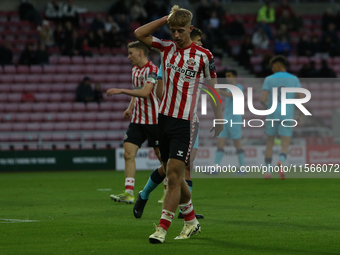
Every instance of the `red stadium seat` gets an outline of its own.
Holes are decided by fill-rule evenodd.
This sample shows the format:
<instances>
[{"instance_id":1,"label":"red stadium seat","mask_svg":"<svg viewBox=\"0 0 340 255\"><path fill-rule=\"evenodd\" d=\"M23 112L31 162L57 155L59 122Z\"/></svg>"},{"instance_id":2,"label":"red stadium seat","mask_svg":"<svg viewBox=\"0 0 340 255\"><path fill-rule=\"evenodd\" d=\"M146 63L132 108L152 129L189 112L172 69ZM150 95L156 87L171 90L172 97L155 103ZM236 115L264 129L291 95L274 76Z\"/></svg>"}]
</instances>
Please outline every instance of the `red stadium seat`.
<instances>
[{"instance_id":1,"label":"red stadium seat","mask_svg":"<svg viewBox=\"0 0 340 255\"><path fill-rule=\"evenodd\" d=\"M53 126L54 130L57 131L67 131L68 129L68 123L66 122L56 122L58 123L54 123Z\"/></svg>"},{"instance_id":2,"label":"red stadium seat","mask_svg":"<svg viewBox=\"0 0 340 255\"><path fill-rule=\"evenodd\" d=\"M83 57L79 56L73 56L71 59L71 63L73 64L80 65L84 64L84 60Z\"/></svg>"},{"instance_id":3,"label":"red stadium seat","mask_svg":"<svg viewBox=\"0 0 340 255\"><path fill-rule=\"evenodd\" d=\"M106 134L102 132L98 132L100 133L94 133L93 136L93 140L96 141L105 141L106 139Z\"/></svg>"},{"instance_id":4,"label":"red stadium seat","mask_svg":"<svg viewBox=\"0 0 340 255\"><path fill-rule=\"evenodd\" d=\"M98 113L97 114L97 120L100 121L104 121L109 122L111 119L111 113L109 112L100 112Z\"/></svg>"},{"instance_id":5,"label":"red stadium seat","mask_svg":"<svg viewBox=\"0 0 340 255\"><path fill-rule=\"evenodd\" d=\"M88 65L84 66L84 73L89 74L95 73L95 67L97 66L93 65L89 64L91 65Z\"/></svg>"},{"instance_id":6,"label":"red stadium seat","mask_svg":"<svg viewBox=\"0 0 340 255\"><path fill-rule=\"evenodd\" d=\"M16 114L10 113L6 113L4 114L0 114L0 118L1 122L0 123L3 122L15 122L16 120Z\"/></svg>"},{"instance_id":7,"label":"red stadium seat","mask_svg":"<svg viewBox=\"0 0 340 255\"><path fill-rule=\"evenodd\" d=\"M23 142L24 140L24 135L19 133L20 134L10 134L10 138L9 136L11 142Z\"/></svg>"},{"instance_id":8,"label":"red stadium seat","mask_svg":"<svg viewBox=\"0 0 340 255\"><path fill-rule=\"evenodd\" d=\"M53 77L53 82L56 83L65 83L68 76L69 75L59 74L54 74Z\"/></svg>"},{"instance_id":9,"label":"red stadium seat","mask_svg":"<svg viewBox=\"0 0 340 255\"><path fill-rule=\"evenodd\" d=\"M13 74L17 72L16 69L17 68L13 65L7 65L3 67L3 73L8 74Z\"/></svg>"},{"instance_id":10,"label":"red stadium seat","mask_svg":"<svg viewBox=\"0 0 340 255\"><path fill-rule=\"evenodd\" d=\"M36 84L40 82L40 80L41 76L39 75L27 75L27 82L30 83Z\"/></svg>"},{"instance_id":11,"label":"red stadium seat","mask_svg":"<svg viewBox=\"0 0 340 255\"><path fill-rule=\"evenodd\" d=\"M46 111L49 112L58 112L59 110L59 103L48 103L46 106Z\"/></svg>"},{"instance_id":12,"label":"red stadium seat","mask_svg":"<svg viewBox=\"0 0 340 255\"><path fill-rule=\"evenodd\" d=\"M81 139L81 135L77 133L67 133L66 136L66 140L71 141L80 141ZM70 126L70 123L69 124Z\"/></svg>"},{"instance_id":13,"label":"red stadium seat","mask_svg":"<svg viewBox=\"0 0 340 255\"><path fill-rule=\"evenodd\" d=\"M81 127L81 122L70 122L68 127L70 131L71 130L79 130L83 129Z\"/></svg>"},{"instance_id":14,"label":"red stadium seat","mask_svg":"<svg viewBox=\"0 0 340 255\"><path fill-rule=\"evenodd\" d=\"M18 74L20 75L16 75L13 77L13 81L16 83L26 83L27 79L27 75L23 74Z\"/></svg>"},{"instance_id":15,"label":"red stadium seat","mask_svg":"<svg viewBox=\"0 0 340 255\"><path fill-rule=\"evenodd\" d=\"M81 125L82 130L94 130L95 124L96 123L90 122L83 122Z\"/></svg>"},{"instance_id":16,"label":"red stadium seat","mask_svg":"<svg viewBox=\"0 0 340 255\"><path fill-rule=\"evenodd\" d=\"M22 84L15 84L11 85L11 90L12 92L19 93L24 92L24 85Z\"/></svg>"},{"instance_id":17,"label":"red stadium seat","mask_svg":"<svg viewBox=\"0 0 340 255\"><path fill-rule=\"evenodd\" d=\"M120 74L122 75L118 75L118 82L127 82L125 83L129 82L132 82L132 78L131 75L125 74Z\"/></svg>"},{"instance_id":18,"label":"red stadium seat","mask_svg":"<svg viewBox=\"0 0 340 255\"><path fill-rule=\"evenodd\" d=\"M49 75L41 75L40 78L40 82L43 83L48 83L48 84L52 83L53 79L53 75L47 74Z\"/></svg>"},{"instance_id":19,"label":"red stadium seat","mask_svg":"<svg viewBox=\"0 0 340 255\"><path fill-rule=\"evenodd\" d=\"M30 68L30 72L34 74L39 74L43 72L42 66L38 65L32 65Z\"/></svg>"},{"instance_id":20,"label":"red stadium seat","mask_svg":"<svg viewBox=\"0 0 340 255\"><path fill-rule=\"evenodd\" d=\"M110 61L110 57L107 57L103 56L101 57L97 57L96 59L96 63L100 65L109 65Z\"/></svg>"},{"instance_id":21,"label":"red stadium seat","mask_svg":"<svg viewBox=\"0 0 340 255\"><path fill-rule=\"evenodd\" d=\"M62 83L54 83L51 87L51 92L54 93L60 93L64 91L64 84Z\"/></svg>"},{"instance_id":22,"label":"red stadium seat","mask_svg":"<svg viewBox=\"0 0 340 255\"><path fill-rule=\"evenodd\" d=\"M64 92L72 92L74 95L78 86L78 84L72 83L68 83L64 84Z\"/></svg>"},{"instance_id":23,"label":"red stadium seat","mask_svg":"<svg viewBox=\"0 0 340 255\"><path fill-rule=\"evenodd\" d=\"M64 74L69 73L70 69L71 66L67 65L59 65L57 66L56 67L56 72L60 74Z\"/></svg>"},{"instance_id":24,"label":"red stadium seat","mask_svg":"<svg viewBox=\"0 0 340 255\"><path fill-rule=\"evenodd\" d=\"M11 123L0 123L0 131L3 132L7 132L12 131L13 127L13 124Z\"/></svg>"},{"instance_id":25,"label":"red stadium seat","mask_svg":"<svg viewBox=\"0 0 340 255\"><path fill-rule=\"evenodd\" d=\"M38 123L27 123L26 126L26 130L29 131L40 131L41 129L40 124Z\"/></svg>"},{"instance_id":26,"label":"red stadium seat","mask_svg":"<svg viewBox=\"0 0 340 255\"><path fill-rule=\"evenodd\" d=\"M121 122L117 121L113 122L109 122L108 130L121 130L122 128Z\"/></svg>"},{"instance_id":27,"label":"red stadium seat","mask_svg":"<svg viewBox=\"0 0 340 255\"><path fill-rule=\"evenodd\" d=\"M109 124L106 122L96 122L95 125L95 129L98 130L108 130L109 128Z\"/></svg>"},{"instance_id":28,"label":"red stadium seat","mask_svg":"<svg viewBox=\"0 0 340 255\"><path fill-rule=\"evenodd\" d=\"M36 84L26 84L24 87L24 91L29 93L33 93L38 92L38 85Z\"/></svg>"},{"instance_id":29,"label":"red stadium seat","mask_svg":"<svg viewBox=\"0 0 340 255\"><path fill-rule=\"evenodd\" d=\"M69 74L71 75L67 75L66 78L66 82L70 83L74 83L77 84L81 81L82 77L82 75L74 74Z\"/></svg>"},{"instance_id":30,"label":"red stadium seat","mask_svg":"<svg viewBox=\"0 0 340 255\"><path fill-rule=\"evenodd\" d=\"M112 73L110 74L116 73L116 74L121 72L121 66L117 65L112 65L108 66L108 73Z\"/></svg>"},{"instance_id":31,"label":"red stadium seat","mask_svg":"<svg viewBox=\"0 0 340 255\"><path fill-rule=\"evenodd\" d=\"M32 113L34 114L30 114L29 117L30 122L41 122L43 121L43 117L44 117L42 113Z\"/></svg>"},{"instance_id":32,"label":"red stadium seat","mask_svg":"<svg viewBox=\"0 0 340 255\"><path fill-rule=\"evenodd\" d=\"M32 105L32 111L35 112L44 112L46 109L46 104L44 103L36 103Z\"/></svg>"},{"instance_id":33,"label":"red stadium seat","mask_svg":"<svg viewBox=\"0 0 340 255\"><path fill-rule=\"evenodd\" d=\"M112 107L112 103L107 102L103 102L99 104L99 107L100 111L111 111Z\"/></svg>"},{"instance_id":34,"label":"red stadium seat","mask_svg":"<svg viewBox=\"0 0 340 255\"><path fill-rule=\"evenodd\" d=\"M36 95L35 93L35 98L36 102L48 102L49 100L49 94L45 93L37 93Z\"/></svg>"},{"instance_id":35,"label":"red stadium seat","mask_svg":"<svg viewBox=\"0 0 340 255\"><path fill-rule=\"evenodd\" d=\"M7 100L7 92L8 94L11 90L12 84L0 84L0 96L1 94L5 96L6 96L6 100ZM1 100L0 98L0 102L4 102ZM1 74L0 76L1 78ZM6 94L4 94L5 92Z\"/></svg>"},{"instance_id":36,"label":"red stadium seat","mask_svg":"<svg viewBox=\"0 0 340 255\"><path fill-rule=\"evenodd\" d=\"M70 113L70 121L73 122L79 122L83 121L84 117L84 113L80 112L75 112L77 113Z\"/></svg>"},{"instance_id":37,"label":"red stadium seat","mask_svg":"<svg viewBox=\"0 0 340 255\"><path fill-rule=\"evenodd\" d=\"M60 104L59 109L60 112L72 112L72 103L67 103L69 102Z\"/></svg>"},{"instance_id":38,"label":"red stadium seat","mask_svg":"<svg viewBox=\"0 0 340 255\"><path fill-rule=\"evenodd\" d=\"M18 67L17 65L17 73L22 73L26 74L30 72L30 70L28 66L23 65L19 65Z\"/></svg>"},{"instance_id":39,"label":"red stadium seat","mask_svg":"<svg viewBox=\"0 0 340 255\"><path fill-rule=\"evenodd\" d=\"M106 73L104 74L108 73L108 66L104 65L96 65L94 69L95 73Z\"/></svg>"},{"instance_id":40,"label":"red stadium seat","mask_svg":"<svg viewBox=\"0 0 340 255\"><path fill-rule=\"evenodd\" d=\"M7 101L10 102L20 102L22 97L21 93L11 93L13 94L8 94Z\"/></svg>"},{"instance_id":41,"label":"red stadium seat","mask_svg":"<svg viewBox=\"0 0 340 255\"><path fill-rule=\"evenodd\" d=\"M85 112L86 111L86 107L84 103L80 102L75 102L77 103L73 103L73 111L81 112Z\"/></svg>"},{"instance_id":42,"label":"red stadium seat","mask_svg":"<svg viewBox=\"0 0 340 255\"><path fill-rule=\"evenodd\" d=\"M19 107L18 104L19 103L7 103L5 106L5 112L18 112Z\"/></svg>"},{"instance_id":43,"label":"red stadium seat","mask_svg":"<svg viewBox=\"0 0 340 255\"><path fill-rule=\"evenodd\" d=\"M97 112L86 112L88 113L84 114L84 121L96 121L97 119Z\"/></svg>"},{"instance_id":44,"label":"red stadium seat","mask_svg":"<svg viewBox=\"0 0 340 255\"><path fill-rule=\"evenodd\" d=\"M114 56L110 58L110 63L114 65L119 65L123 63L122 58L121 56Z\"/></svg>"},{"instance_id":45,"label":"red stadium seat","mask_svg":"<svg viewBox=\"0 0 340 255\"><path fill-rule=\"evenodd\" d=\"M43 116L43 122L51 122L49 123L55 122L57 121L56 114L58 113L54 112L47 112L49 113L44 113Z\"/></svg>"},{"instance_id":46,"label":"red stadium seat","mask_svg":"<svg viewBox=\"0 0 340 255\"><path fill-rule=\"evenodd\" d=\"M94 102L90 102L86 104L86 110L89 111L93 111L98 112L99 108L98 103Z\"/></svg>"},{"instance_id":47,"label":"red stadium seat","mask_svg":"<svg viewBox=\"0 0 340 255\"><path fill-rule=\"evenodd\" d=\"M21 112L29 112L33 111L33 105L34 107L35 103L21 103L23 104L19 104L18 111Z\"/></svg>"},{"instance_id":48,"label":"red stadium seat","mask_svg":"<svg viewBox=\"0 0 340 255\"><path fill-rule=\"evenodd\" d=\"M68 122L70 119L70 114L65 112L61 112L63 113L57 113L56 116L58 122Z\"/></svg>"},{"instance_id":49,"label":"red stadium seat","mask_svg":"<svg viewBox=\"0 0 340 255\"><path fill-rule=\"evenodd\" d=\"M25 113L18 113L20 114L16 114L16 122L29 122L30 116L29 114Z\"/></svg>"},{"instance_id":50,"label":"red stadium seat","mask_svg":"<svg viewBox=\"0 0 340 255\"><path fill-rule=\"evenodd\" d=\"M69 66L69 72L73 74L80 74L84 73L84 69L83 65L71 65L73 66Z\"/></svg>"},{"instance_id":51,"label":"red stadium seat","mask_svg":"<svg viewBox=\"0 0 340 255\"><path fill-rule=\"evenodd\" d=\"M87 64L92 64L92 65L96 64L97 60L96 62L96 58L92 57L85 57L84 59L84 63Z\"/></svg>"},{"instance_id":52,"label":"red stadium seat","mask_svg":"<svg viewBox=\"0 0 340 255\"><path fill-rule=\"evenodd\" d=\"M57 66L49 65L45 65L43 69L44 73L56 73L57 71Z\"/></svg>"},{"instance_id":53,"label":"red stadium seat","mask_svg":"<svg viewBox=\"0 0 340 255\"><path fill-rule=\"evenodd\" d=\"M53 133L51 136L51 141L64 141L66 140L66 136L65 133Z\"/></svg>"},{"instance_id":54,"label":"red stadium seat","mask_svg":"<svg viewBox=\"0 0 340 255\"><path fill-rule=\"evenodd\" d=\"M13 83L14 78L13 77L12 75L0 75L0 82L3 83Z\"/></svg>"},{"instance_id":55,"label":"red stadium seat","mask_svg":"<svg viewBox=\"0 0 340 255\"><path fill-rule=\"evenodd\" d=\"M62 65L67 65L71 64L71 60L70 57L64 56L60 56L58 60L58 63Z\"/></svg>"}]
</instances>

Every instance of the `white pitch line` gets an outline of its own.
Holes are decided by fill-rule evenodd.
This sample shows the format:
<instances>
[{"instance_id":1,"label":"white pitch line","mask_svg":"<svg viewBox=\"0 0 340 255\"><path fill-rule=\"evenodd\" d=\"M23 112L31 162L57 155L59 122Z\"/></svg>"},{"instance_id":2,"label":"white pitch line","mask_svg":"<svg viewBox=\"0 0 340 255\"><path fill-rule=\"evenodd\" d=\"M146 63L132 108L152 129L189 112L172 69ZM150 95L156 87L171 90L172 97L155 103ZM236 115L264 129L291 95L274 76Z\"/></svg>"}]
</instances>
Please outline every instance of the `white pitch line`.
<instances>
[{"instance_id":1,"label":"white pitch line","mask_svg":"<svg viewBox=\"0 0 340 255\"><path fill-rule=\"evenodd\" d=\"M0 218L0 221L6 221L4 222L0 222L1 223L17 223L32 222L40 222L37 220L31 220L25 219L27 220L17 219L8 219Z\"/></svg>"},{"instance_id":2,"label":"white pitch line","mask_svg":"<svg viewBox=\"0 0 340 255\"><path fill-rule=\"evenodd\" d=\"M107 189L97 189L97 191L111 191L111 189L109 188Z\"/></svg>"}]
</instances>

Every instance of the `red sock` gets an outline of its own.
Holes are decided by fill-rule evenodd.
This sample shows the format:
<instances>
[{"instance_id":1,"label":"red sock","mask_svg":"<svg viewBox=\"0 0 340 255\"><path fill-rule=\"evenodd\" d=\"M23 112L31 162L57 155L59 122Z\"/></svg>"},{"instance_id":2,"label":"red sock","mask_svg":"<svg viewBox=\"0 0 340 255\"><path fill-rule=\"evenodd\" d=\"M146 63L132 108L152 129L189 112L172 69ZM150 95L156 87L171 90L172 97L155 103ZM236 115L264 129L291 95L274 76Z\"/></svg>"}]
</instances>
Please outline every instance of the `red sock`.
<instances>
[{"instance_id":1,"label":"red sock","mask_svg":"<svg viewBox=\"0 0 340 255\"><path fill-rule=\"evenodd\" d=\"M166 177L164 180L164 191L166 191L167 187L168 180Z\"/></svg>"},{"instance_id":2,"label":"red sock","mask_svg":"<svg viewBox=\"0 0 340 255\"><path fill-rule=\"evenodd\" d=\"M162 210L162 215L158 226L163 228L163 229L167 231L175 215L176 214L167 210Z\"/></svg>"},{"instance_id":3,"label":"red sock","mask_svg":"<svg viewBox=\"0 0 340 255\"><path fill-rule=\"evenodd\" d=\"M133 195L135 180L134 178L125 178L125 191L129 193L131 195Z\"/></svg>"},{"instance_id":4,"label":"red sock","mask_svg":"<svg viewBox=\"0 0 340 255\"><path fill-rule=\"evenodd\" d=\"M184 218L185 222L192 224L194 224L197 220L195 214L195 213L191 199L189 202L184 204L180 204L179 207L181 211Z\"/></svg>"}]
</instances>

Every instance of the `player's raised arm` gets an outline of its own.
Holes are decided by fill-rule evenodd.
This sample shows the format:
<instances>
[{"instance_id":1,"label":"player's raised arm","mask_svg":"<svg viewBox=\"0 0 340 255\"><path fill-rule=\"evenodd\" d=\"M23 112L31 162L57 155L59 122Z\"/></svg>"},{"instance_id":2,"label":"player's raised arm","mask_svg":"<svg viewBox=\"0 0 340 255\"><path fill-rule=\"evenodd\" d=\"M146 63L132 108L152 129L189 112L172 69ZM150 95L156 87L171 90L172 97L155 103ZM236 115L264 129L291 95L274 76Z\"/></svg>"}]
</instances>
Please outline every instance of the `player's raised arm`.
<instances>
[{"instance_id":1,"label":"player's raised arm","mask_svg":"<svg viewBox=\"0 0 340 255\"><path fill-rule=\"evenodd\" d=\"M152 46L152 37L151 35L157 30L163 26L167 24L167 20L168 16L165 16L161 18L146 24L138 28L134 31L134 34L137 39L144 44L149 48Z\"/></svg>"},{"instance_id":2,"label":"player's raised arm","mask_svg":"<svg viewBox=\"0 0 340 255\"><path fill-rule=\"evenodd\" d=\"M108 90L107 92L107 96L111 96L115 94L124 94L135 97L141 97L145 98L149 96L154 86L154 84L147 82L142 89L137 90L125 89L119 89L113 88Z\"/></svg>"}]
</instances>

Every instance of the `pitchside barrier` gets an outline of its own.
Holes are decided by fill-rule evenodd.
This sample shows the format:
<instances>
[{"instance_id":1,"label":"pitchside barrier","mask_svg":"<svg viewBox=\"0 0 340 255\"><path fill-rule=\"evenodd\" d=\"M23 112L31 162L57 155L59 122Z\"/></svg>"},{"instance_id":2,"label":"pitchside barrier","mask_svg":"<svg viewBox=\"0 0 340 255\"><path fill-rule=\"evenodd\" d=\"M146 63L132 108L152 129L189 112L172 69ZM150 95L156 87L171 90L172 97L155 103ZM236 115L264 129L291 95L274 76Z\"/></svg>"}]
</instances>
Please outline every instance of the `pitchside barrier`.
<instances>
[{"instance_id":1,"label":"pitchside barrier","mask_svg":"<svg viewBox=\"0 0 340 255\"><path fill-rule=\"evenodd\" d=\"M59 171L68 170L96 170L115 169L115 150L62 150L58 151L54 150L52 151L1 151L0 156L0 172L12 172L35 171L42 171L55 170Z\"/></svg>"}]
</instances>

